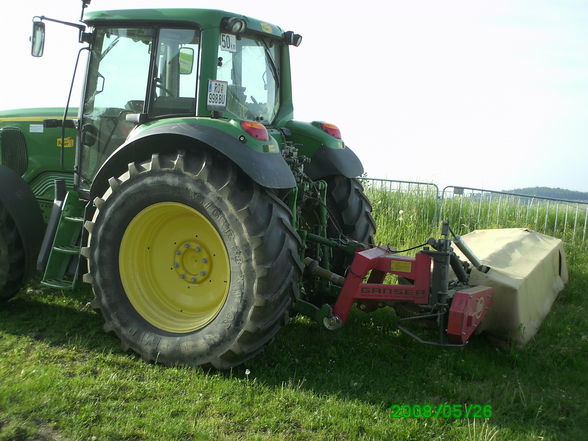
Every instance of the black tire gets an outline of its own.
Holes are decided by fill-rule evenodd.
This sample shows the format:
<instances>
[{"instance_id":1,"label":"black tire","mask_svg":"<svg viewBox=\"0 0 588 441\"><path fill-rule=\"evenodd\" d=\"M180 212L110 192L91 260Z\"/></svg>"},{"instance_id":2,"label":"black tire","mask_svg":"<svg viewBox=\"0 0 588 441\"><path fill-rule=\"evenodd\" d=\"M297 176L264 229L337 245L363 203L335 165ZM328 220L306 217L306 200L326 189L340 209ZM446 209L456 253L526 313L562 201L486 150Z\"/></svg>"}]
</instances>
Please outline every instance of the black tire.
<instances>
[{"instance_id":1,"label":"black tire","mask_svg":"<svg viewBox=\"0 0 588 441\"><path fill-rule=\"evenodd\" d=\"M332 176L325 179L328 185L327 204L330 220L328 228L329 237L341 237L351 239L364 244L370 248L375 243L373 237L376 231L376 224L371 214L372 208L370 201L365 194L362 186L357 179L352 179L341 176ZM335 252L333 258L333 271L339 274L343 274L354 257L340 252Z\"/></svg>"},{"instance_id":2,"label":"black tire","mask_svg":"<svg viewBox=\"0 0 588 441\"><path fill-rule=\"evenodd\" d=\"M25 263L25 258L23 246L18 232L13 220L4 206L0 202L0 302L6 301L16 295L24 283Z\"/></svg>"},{"instance_id":3,"label":"black tire","mask_svg":"<svg viewBox=\"0 0 588 441\"><path fill-rule=\"evenodd\" d=\"M258 186L227 159L216 154L203 151L189 156L153 155L152 160L141 164L129 164L129 172L109 181L110 187L100 199L95 200L96 210L92 223L86 223L90 232L88 249L83 250L89 261L89 275L84 280L91 282L96 297L93 305L102 311L105 321L105 330L114 332L121 339L123 351L131 350L141 355L143 359L170 365L210 365L221 370L234 367L253 357L271 340L288 319L288 309L294 297L302 267L299 257L300 239L290 223L291 215L287 206L269 192ZM130 221L142 210L161 202L179 203L194 209L214 226L225 245L230 266L230 278L226 300L217 314L208 324L189 332L170 332L155 326L143 317L131 303L123 286L119 269L119 246Z\"/></svg>"}]
</instances>

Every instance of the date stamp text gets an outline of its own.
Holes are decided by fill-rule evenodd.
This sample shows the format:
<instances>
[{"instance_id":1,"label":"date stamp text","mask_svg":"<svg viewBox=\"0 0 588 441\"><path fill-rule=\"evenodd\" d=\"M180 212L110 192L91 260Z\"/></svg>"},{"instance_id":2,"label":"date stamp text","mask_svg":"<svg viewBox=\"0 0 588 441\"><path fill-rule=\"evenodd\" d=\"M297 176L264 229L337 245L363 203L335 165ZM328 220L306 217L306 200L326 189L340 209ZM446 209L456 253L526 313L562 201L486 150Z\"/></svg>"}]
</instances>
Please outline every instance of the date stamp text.
<instances>
[{"instance_id":1,"label":"date stamp text","mask_svg":"<svg viewBox=\"0 0 588 441\"><path fill-rule=\"evenodd\" d=\"M492 405L488 404L453 404L443 403L441 404L411 404L392 404L390 407L391 412L389 416L393 419L422 418L440 418L447 419L476 418L492 418Z\"/></svg>"}]
</instances>

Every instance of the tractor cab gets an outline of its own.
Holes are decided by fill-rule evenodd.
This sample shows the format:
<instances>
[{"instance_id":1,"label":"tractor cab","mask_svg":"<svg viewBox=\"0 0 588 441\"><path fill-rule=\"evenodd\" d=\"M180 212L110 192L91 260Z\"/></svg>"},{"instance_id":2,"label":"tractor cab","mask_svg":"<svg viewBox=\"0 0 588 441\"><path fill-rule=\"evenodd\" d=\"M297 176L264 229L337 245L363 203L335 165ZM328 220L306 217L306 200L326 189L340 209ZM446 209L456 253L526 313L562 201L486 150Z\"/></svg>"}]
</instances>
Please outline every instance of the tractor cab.
<instances>
[{"instance_id":1,"label":"tractor cab","mask_svg":"<svg viewBox=\"0 0 588 441\"><path fill-rule=\"evenodd\" d=\"M263 125L273 125L279 117L292 113L288 58L288 44L300 44L301 37L290 32L285 33L275 26L221 11L197 10L135 10L88 13L83 20L91 29L86 87L80 114L80 152L79 157L80 187L87 190L100 167L113 152L126 141L133 129L140 124L155 124L162 119L199 117L254 122L248 126L252 132Z\"/></svg>"},{"instance_id":2,"label":"tractor cab","mask_svg":"<svg viewBox=\"0 0 588 441\"><path fill-rule=\"evenodd\" d=\"M62 145L66 145L65 137L76 138L75 190L84 198L93 199L106 189L108 179L120 173L131 160L146 159L153 153L177 150L179 145L183 151L204 148L215 150L232 161L259 185L269 188L286 189L295 187L302 176L296 176L297 169L314 180L340 175L350 179L363 174L363 168L358 158L345 144L337 127L321 121L307 122L294 121L289 47L301 44L302 36L259 20L219 10L191 9L144 9L140 10L98 11L84 13L80 25L42 17L35 17L32 38L32 54L41 57L45 38L45 21L54 21L78 28L81 42L87 44L88 59L83 96L74 132L62 133ZM59 126L74 128L73 122L65 117ZM287 159L293 156L306 157L303 162ZM288 146L296 146L296 154L290 154Z\"/></svg>"}]
</instances>

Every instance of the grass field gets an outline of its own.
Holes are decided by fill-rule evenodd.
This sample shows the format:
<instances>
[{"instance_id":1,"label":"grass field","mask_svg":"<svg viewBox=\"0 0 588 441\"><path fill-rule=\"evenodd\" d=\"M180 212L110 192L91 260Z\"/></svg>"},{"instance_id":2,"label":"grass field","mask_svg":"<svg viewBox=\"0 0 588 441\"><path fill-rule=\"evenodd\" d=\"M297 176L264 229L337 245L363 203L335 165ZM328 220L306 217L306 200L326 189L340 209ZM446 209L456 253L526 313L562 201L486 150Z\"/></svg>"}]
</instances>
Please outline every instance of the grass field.
<instances>
[{"instance_id":1,"label":"grass field","mask_svg":"<svg viewBox=\"0 0 588 441\"><path fill-rule=\"evenodd\" d=\"M561 294L535 339L522 350L498 350L479 335L461 350L421 346L395 330L393 311L381 310L372 314L353 312L346 328L332 333L303 317L294 317L263 354L241 368L228 372L156 366L120 352L116 337L102 333L102 319L87 306L92 294L86 286L72 293L46 289L34 283L0 311L0 440L423 440L505 440L585 440L588 433L588 261L585 248L577 246L567 248L571 283ZM402 247L424 242L433 230L420 209L412 209L408 199L400 202L372 195L379 228L378 240ZM491 405L491 418L390 418L390 405Z\"/></svg>"}]
</instances>

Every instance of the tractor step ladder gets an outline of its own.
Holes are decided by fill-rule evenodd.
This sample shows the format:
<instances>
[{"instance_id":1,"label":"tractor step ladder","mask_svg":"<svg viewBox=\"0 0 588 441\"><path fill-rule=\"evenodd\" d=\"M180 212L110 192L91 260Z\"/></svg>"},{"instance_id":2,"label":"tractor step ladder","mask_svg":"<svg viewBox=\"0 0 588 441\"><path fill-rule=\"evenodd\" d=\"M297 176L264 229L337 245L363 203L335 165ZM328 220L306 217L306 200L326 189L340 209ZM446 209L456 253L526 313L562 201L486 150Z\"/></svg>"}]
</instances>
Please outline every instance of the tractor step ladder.
<instances>
[{"instance_id":1,"label":"tractor step ladder","mask_svg":"<svg viewBox=\"0 0 588 441\"><path fill-rule=\"evenodd\" d=\"M58 289L74 289L76 284L78 274L79 262L72 262L75 266L74 274L69 276L67 274L73 259L79 259L80 247L79 242L82 229L84 206L80 201L78 196L74 191L69 191L65 198L62 211L55 235L53 243L41 284Z\"/></svg>"}]
</instances>

